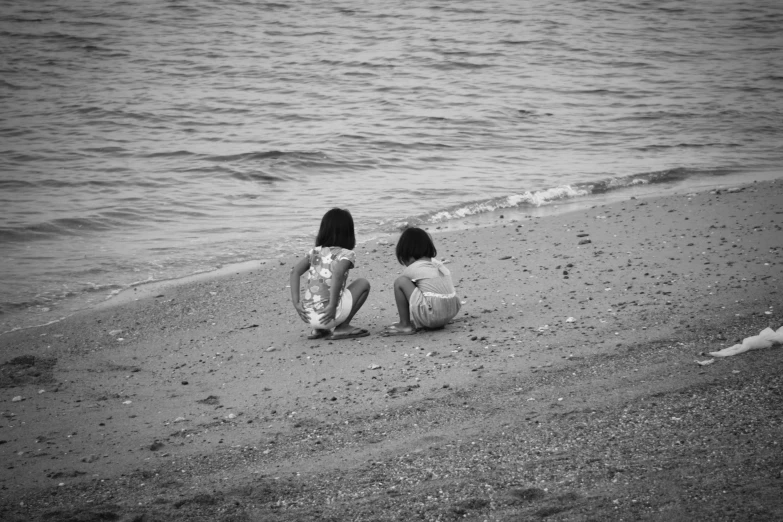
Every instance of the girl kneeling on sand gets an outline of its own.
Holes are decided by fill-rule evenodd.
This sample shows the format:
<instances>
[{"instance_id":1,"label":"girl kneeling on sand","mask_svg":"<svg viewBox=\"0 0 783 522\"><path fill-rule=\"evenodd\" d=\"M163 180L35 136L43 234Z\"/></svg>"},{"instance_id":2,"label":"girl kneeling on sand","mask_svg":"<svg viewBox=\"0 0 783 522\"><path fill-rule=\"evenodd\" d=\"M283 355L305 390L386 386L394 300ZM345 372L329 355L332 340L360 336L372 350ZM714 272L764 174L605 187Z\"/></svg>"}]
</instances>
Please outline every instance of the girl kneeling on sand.
<instances>
[{"instance_id":1,"label":"girl kneeling on sand","mask_svg":"<svg viewBox=\"0 0 783 522\"><path fill-rule=\"evenodd\" d=\"M460 302L455 290L449 270L435 258L437 251L429 234L420 228L408 228L402 234L396 246L396 256L399 262L406 266L402 275L394 281L394 293L400 319L399 323L387 327L386 335L410 335L422 328L431 329L441 328L454 318L460 309Z\"/></svg>"},{"instance_id":2,"label":"girl kneeling on sand","mask_svg":"<svg viewBox=\"0 0 783 522\"><path fill-rule=\"evenodd\" d=\"M369 335L369 330L352 327L350 321L366 300L370 289L369 281L362 278L356 280L346 287L348 271L355 266L355 242L354 225L351 214L346 210L335 208L330 210L323 216L314 248L292 268L290 279L292 303L302 320L313 328L307 339L325 338L331 340L356 338ZM304 295L300 297L300 277L307 272L307 278Z\"/></svg>"}]
</instances>

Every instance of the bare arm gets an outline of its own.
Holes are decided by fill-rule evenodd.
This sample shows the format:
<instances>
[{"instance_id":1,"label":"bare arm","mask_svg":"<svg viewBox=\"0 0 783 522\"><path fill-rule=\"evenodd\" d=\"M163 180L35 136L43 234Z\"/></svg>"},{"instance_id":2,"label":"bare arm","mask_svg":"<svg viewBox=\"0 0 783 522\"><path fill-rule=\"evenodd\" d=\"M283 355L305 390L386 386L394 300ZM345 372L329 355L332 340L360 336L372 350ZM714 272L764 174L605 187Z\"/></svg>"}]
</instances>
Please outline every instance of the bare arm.
<instances>
[{"instance_id":1,"label":"bare arm","mask_svg":"<svg viewBox=\"0 0 783 522\"><path fill-rule=\"evenodd\" d=\"M338 303L340 298L340 292L347 277L348 272L353 265L349 260L343 259L338 262L332 274L332 284L330 290L330 296L329 303L323 313L321 323L326 324L334 320Z\"/></svg>"},{"instance_id":2,"label":"bare arm","mask_svg":"<svg viewBox=\"0 0 783 522\"><path fill-rule=\"evenodd\" d=\"M301 276L309 270L310 266L309 258L303 258L292 268L290 278L291 297L294 307L301 318L307 322L307 315L302 306L300 300L300 282Z\"/></svg>"}]
</instances>

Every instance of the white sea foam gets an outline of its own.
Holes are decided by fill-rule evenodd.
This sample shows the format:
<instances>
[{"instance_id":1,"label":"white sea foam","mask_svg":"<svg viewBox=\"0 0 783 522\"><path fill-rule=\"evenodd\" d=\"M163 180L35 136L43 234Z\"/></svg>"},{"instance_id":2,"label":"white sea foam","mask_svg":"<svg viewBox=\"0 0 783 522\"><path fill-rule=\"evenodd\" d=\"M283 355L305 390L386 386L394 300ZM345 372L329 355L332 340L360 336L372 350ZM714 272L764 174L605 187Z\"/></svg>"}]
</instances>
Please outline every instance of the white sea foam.
<instances>
[{"instance_id":1,"label":"white sea foam","mask_svg":"<svg viewBox=\"0 0 783 522\"><path fill-rule=\"evenodd\" d=\"M449 220L463 218L474 215L510 208L516 208L527 204L533 206L538 207L554 201L583 196L590 194L589 189L579 189L566 185L538 191L528 191L521 194L515 194L487 201L475 202L456 208L439 211L431 216L427 221L431 223L438 223Z\"/></svg>"}]
</instances>

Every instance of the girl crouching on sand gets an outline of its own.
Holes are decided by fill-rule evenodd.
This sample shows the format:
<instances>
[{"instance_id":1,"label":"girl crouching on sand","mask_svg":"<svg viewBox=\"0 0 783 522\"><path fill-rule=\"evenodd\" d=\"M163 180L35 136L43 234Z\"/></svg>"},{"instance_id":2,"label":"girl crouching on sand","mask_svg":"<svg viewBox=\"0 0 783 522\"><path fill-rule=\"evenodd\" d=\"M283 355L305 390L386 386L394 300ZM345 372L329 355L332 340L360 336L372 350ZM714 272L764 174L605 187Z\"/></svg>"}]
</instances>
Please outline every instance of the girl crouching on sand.
<instances>
[{"instance_id":1,"label":"girl crouching on sand","mask_svg":"<svg viewBox=\"0 0 783 522\"><path fill-rule=\"evenodd\" d=\"M292 303L302 320L313 328L307 339L325 338L331 340L356 338L370 335L368 330L353 327L350 322L366 300L371 286L366 279L357 279L346 287L348 271L355 266L355 242L354 225L351 214L346 210L335 208L330 210L323 216L314 248L292 268L290 279ZM300 277L307 272L307 280L303 295L300 295Z\"/></svg>"},{"instance_id":2,"label":"girl crouching on sand","mask_svg":"<svg viewBox=\"0 0 783 522\"><path fill-rule=\"evenodd\" d=\"M389 326L386 331L386 335L410 335L422 328L431 329L441 328L454 318L460 309L460 302L455 290L449 270L435 258L437 251L429 234L420 228L409 228L403 232L396 246L396 256L399 262L406 266L402 275L394 281L394 293L400 319L399 323Z\"/></svg>"}]
</instances>

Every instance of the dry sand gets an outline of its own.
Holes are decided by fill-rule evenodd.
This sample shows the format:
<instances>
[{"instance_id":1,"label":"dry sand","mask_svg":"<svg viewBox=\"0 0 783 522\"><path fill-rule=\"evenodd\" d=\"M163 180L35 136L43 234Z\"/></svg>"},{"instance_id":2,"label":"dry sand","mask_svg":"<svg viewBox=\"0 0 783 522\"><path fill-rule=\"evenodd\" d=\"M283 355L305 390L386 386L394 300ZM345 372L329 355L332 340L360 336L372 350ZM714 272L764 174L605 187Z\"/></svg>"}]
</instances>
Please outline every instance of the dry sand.
<instances>
[{"instance_id":1,"label":"dry sand","mask_svg":"<svg viewBox=\"0 0 783 522\"><path fill-rule=\"evenodd\" d=\"M294 258L259 263L256 269L159 288L140 288L121 299L52 325L0 335L0 499L1 520L592 520L783 520L783 352L778 346L700 365L709 353L783 322L780 255L783 244L783 180L731 189L621 201L539 219L498 217L496 223L457 230L432 230L440 258L448 260L464 309L444 330L390 338L379 334L397 318L391 285L401 270L394 257L394 239L357 246L357 265L349 278L366 277L374 288L353 324L371 329L372 336L348 341L310 341L289 300L288 277Z\"/></svg>"}]
</instances>

